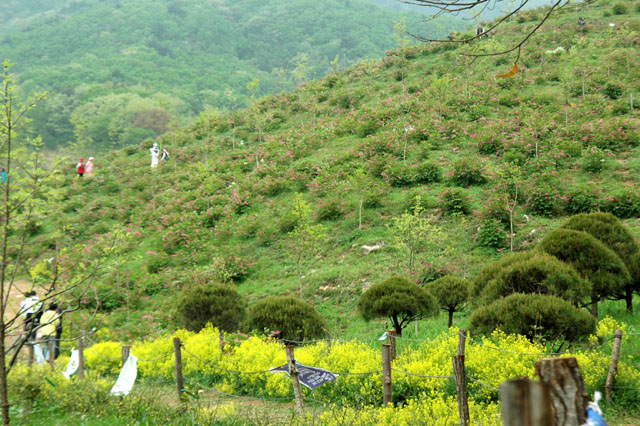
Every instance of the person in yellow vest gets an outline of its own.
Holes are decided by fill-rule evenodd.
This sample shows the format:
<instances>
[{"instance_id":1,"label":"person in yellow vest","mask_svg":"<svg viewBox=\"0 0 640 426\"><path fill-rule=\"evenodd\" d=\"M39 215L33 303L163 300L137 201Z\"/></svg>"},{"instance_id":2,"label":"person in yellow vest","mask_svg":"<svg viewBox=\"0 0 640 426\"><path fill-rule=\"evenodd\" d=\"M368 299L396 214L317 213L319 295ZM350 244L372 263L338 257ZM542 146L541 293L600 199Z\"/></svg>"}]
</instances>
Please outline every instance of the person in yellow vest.
<instances>
[{"instance_id":1,"label":"person in yellow vest","mask_svg":"<svg viewBox=\"0 0 640 426\"><path fill-rule=\"evenodd\" d=\"M60 321L60 315L57 311L59 306L55 303L52 303L47 310L42 315L40 322L41 327L40 330L41 341L44 346L43 353L46 360L48 360L50 355L49 350L49 345L50 341L53 348L56 337L56 329Z\"/></svg>"}]
</instances>

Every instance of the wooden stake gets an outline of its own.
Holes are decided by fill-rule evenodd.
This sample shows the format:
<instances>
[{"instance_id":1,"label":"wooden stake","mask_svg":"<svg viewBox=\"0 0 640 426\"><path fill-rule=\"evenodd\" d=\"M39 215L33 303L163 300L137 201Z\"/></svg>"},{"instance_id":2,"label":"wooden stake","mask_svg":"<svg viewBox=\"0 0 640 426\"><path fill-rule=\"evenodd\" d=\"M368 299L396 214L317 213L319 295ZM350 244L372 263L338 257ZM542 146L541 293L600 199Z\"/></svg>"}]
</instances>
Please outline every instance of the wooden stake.
<instances>
[{"instance_id":1,"label":"wooden stake","mask_svg":"<svg viewBox=\"0 0 640 426\"><path fill-rule=\"evenodd\" d=\"M468 426L470 421L468 402L468 396L466 380L466 375L464 363L465 355L457 355L452 357L453 370L456 387L456 392L458 403L460 422L460 426Z\"/></svg>"},{"instance_id":2,"label":"wooden stake","mask_svg":"<svg viewBox=\"0 0 640 426\"><path fill-rule=\"evenodd\" d=\"M327 349L327 354L330 354L331 350L331 337L329 336L328 335L326 339Z\"/></svg>"},{"instance_id":3,"label":"wooden stake","mask_svg":"<svg viewBox=\"0 0 640 426\"><path fill-rule=\"evenodd\" d=\"M174 352L175 364L175 369L176 385L179 399L182 399L183 395L184 385L182 371L181 346L181 342L179 337L173 337Z\"/></svg>"},{"instance_id":4,"label":"wooden stake","mask_svg":"<svg viewBox=\"0 0 640 426\"><path fill-rule=\"evenodd\" d=\"M130 353L131 345L123 345L121 354L122 356L122 365L123 367L125 363L128 358Z\"/></svg>"},{"instance_id":5,"label":"wooden stake","mask_svg":"<svg viewBox=\"0 0 640 426\"><path fill-rule=\"evenodd\" d=\"M553 426L552 408L548 390L544 384L524 378L511 380L504 382L500 386L501 415L504 426Z\"/></svg>"},{"instance_id":6,"label":"wooden stake","mask_svg":"<svg viewBox=\"0 0 640 426\"><path fill-rule=\"evenodd\" d=\"M303 412L303 400L302 389L299 380L299 374L297 370L295 357L294 356L294 346L288 345L286 348L286 352L289 370L289 374L291 378L293 386L294 394L296 402L296 409L300 416Z\"/></svg>"},{"instance_id":7,"label":"wooden stake","mask_svg":"<svg viewBox=\"0 0 640 426\"><path fill-rule=\"evenodd\" d=\"M82 336L81 335L78 339L78 368L77 377L80 379L84 379L84 341Z\"/></svg>"},{"instance_id":8,"label":"wooden stake","mask_svg":"<svg viewBox=\"0 0 640 426\"><path fill-rule=\"evenodd\" d=\"M459 332L459 339L458 344L457 355L463 355L465 354L465 350L467 331L464 329L460 329Z\"/></svg>"},{"instance_id":9,"label":"wooden stake","mask_svg":"<svg viewBox=\"0 0 640 426\"><path fill-rule=\"evenodd\" d=\"M388 330L387 334L389 340L389 344L391 348L391 361L395 360L397 355L397 345L396 334L395 330Z\"/></svg>"},{"instance_id":10,"label":"wooden stake","mask_svg":"<svg viewBox=\"0 0 640 426\"><path fill-rule=\"evenodd\" d=\"M610 366L606 381L605 388L606 400L611 402L611 393L614 383L617 370L620 353L621 341L623 332L620 330L616 330L614 336L614 341Z\"/></svg>"},{"instance_id":11,"label":"wooden stake","mask_svg":"<svg viewBox=\"0 0 640 426\"><path fill-rule=\"evenodd\" d=\"M392 345L388 344L382 344L382 358L383 380L383 406L385 407L389 404L393 404L392 397L392 376L391 378Z\"/></svg>"},{"instance_id":12,"label":"wooden stake","mask_svg":"<svg viewBox=\"0 0 640 426\"><path fill-rule=\"evenodd\" d=\"M564 358L546 358L537 362L535 368L535 372L540 378L540 382L546 385L549 389L552 407L553 423L554 426L579 426L585 423L588 400L581 371L578 365L576 358L572 357Z\"/></svg>"}]
</instances>

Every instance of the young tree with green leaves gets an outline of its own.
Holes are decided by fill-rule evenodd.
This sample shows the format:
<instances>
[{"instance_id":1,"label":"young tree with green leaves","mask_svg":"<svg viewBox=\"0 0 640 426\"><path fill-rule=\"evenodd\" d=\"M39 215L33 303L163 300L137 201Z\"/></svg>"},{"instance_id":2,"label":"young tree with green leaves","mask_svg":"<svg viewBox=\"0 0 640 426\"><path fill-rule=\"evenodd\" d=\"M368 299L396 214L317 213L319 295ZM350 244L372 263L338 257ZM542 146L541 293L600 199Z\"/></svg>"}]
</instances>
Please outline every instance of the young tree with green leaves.
<instances>
[{"instance_id":1,"label":"young tree with green leaves","mask_svg":"<svg viewBox=\"0 0 640 426\"><path fill-rule=\"evenodd\" d=\"M90 246L79 245L73 250L61 248L58 241L64 239L62 233L52 232L51 245L55 247L54 253L32 253L28 243L43 217L52 214L50 207L60 195L57 189L60 185L58 169L58 163L48 164L42 151L43 143L40 138L31 138L25 135L24 127L28 124L27 113L46 95L38 93L22 102L17 93L15 79L10 73L10 64L6 61L2 66L3 72L0 93L0 162L6 173L6 180L0 181L0 213L1 217L0 238L0 406L4 426L10 423L7 387L7 376L17 361L20 350L27 344L30 337L42 324L24 331L20 311L16 312L9 309L11 292L16 289L16 276L22 272L29 273L33 268L32 263L40 264L42 258L53 258L50 274L40 274L30 290L36 290L43 305L48 305L54 299L63 302L63 314L79 309L91 286L91 282L112 252L113 244L96 242ZM15 337L11 343L6 338L9 333Z\"/></svg>"},{"instance_id":2,"label":"young tree with green leaves","mask_svg":"<svg viewBox=\"0 0 640 426\"><path fill-rule=\"evenodd\" d=\"M321 240L326 236L326 230L324 226L319 224L314 224L309 204L304 200L301 194L296 193L291 213L295 222L294 229L289 233L288 250L289 255L293 258L298 279L299 294L299 298L303 299L303 278L311 259L318 253Z\"/></svg>"},{"instance_id":3,"label":"young tree with green leaves","mask_svg":"<svg viewBox=\"0 0 640 426\"><path fill-rule=\"evenodd\" d=\"M361 168L355 170L353 174L349 178L349 183L354 192L356 193L358 201L358 229L361 229L362 225L362 210L366 194L376 185L375 181Z\"/></svg>"},{"instance_id":4,"label":"young tree with green leaves","mask_svg":"<svg viewBox=\"0 0 640 426\"><path fill-rule=\"evenodd\" d=\"M408 267L409 275L413 276L416 255L429 250L433 252L440 252L443 248L444 235L440 227L435 222L435 217L427 216L424 208L421 202L421 198L417 196L411 213L403 213L401 216L393 218L393 224L390 228L393 234L393 243L395 247L408 253Z\"/></svg>"},{"instance_id":5,"label":"young tree with green leaves","mask_svg":"<svg viewBox=\"0 0 640 426\"><path fill-rule=\"evenodd\" d=\"M436 315L438 311L438 303L435 297L428 291L407 278L401 277L392 277L384 281L374 284L362 294L358 302L358 310L366 321L376 318L389 318L397 334L401 336L404 329L410 322Z\"/></svg>"}]
</instances>

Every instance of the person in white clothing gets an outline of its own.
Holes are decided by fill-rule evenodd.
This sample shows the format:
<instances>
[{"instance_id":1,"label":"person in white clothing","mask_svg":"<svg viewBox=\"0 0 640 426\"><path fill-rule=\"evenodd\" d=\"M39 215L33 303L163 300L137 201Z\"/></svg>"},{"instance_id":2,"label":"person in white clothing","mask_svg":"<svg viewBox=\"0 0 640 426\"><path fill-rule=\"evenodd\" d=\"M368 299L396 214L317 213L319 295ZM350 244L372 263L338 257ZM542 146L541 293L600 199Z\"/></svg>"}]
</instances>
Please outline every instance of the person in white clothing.
<instances>
[{"instance_id":1,"label":"person in white clothing","mask_svg":"<svg viewBox=\"0 0 640 426\"><path fill-rule=\"evenodd\" d=\"M29 334L29 340L31 340L33 334L33 330L37 327L38 323L37 318L37 314L41 307L41 303L35 291L31 291L26 293L26 298L21 302L20 309L20 314L24 321L25 332Z\"/></svg>"},{"instance_id":2,"label":"person in white clothing","mask_svg":"<svg viewBox=\"0 0 640 426\"><path fill-rule=\"evenodd\" d=\"M158 166L158 162L160 151L157 143L154 143L152 148L150 148L151 156L151 167L154 168Z\"/></svg>"}]
</instances>

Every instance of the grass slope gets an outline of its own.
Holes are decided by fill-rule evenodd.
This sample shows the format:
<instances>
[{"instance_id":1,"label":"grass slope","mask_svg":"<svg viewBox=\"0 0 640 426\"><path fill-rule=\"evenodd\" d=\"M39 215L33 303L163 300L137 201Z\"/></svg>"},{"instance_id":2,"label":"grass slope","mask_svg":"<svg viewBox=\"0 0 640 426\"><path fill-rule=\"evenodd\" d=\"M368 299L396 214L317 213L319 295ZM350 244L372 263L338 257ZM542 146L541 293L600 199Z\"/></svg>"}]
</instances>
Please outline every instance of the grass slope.
<instances>
[{"instance_id":1,"label":"grass slope","mask_svg":"<svg viewBox=\"0 0 640 426\"><path fill-rule=\"evenodd\" d=\"M502 252L479 245L478 234L491 218L504 221L493 231L498 240L505 238L504 170L517 166L521 171L515 219L514 251L527 249L574 212L603 209L622 217L634 236L640 236L639 153L639 110L628 111L629 93L640 93L639 17L636 3L627 3L629 13L611 16L611 5L601 1L585 10L562 9L522 50L519 73L509 79L494 79L511 68L509 56L480 58L471 65L461 54L465 51L494 51L512 44L532 27L542 11L533 9L501 28L497 36L466 46L436 44L394 52L381 61L366 61L291 92L259 99L250 109L231 114L201 115L194 126L166 135L160 143L172 152L172 160L153 171L149 167L149 141L97 159L95 177L78 181L67 169L66 194L55 215L43 220L30 248L42 259L50 257L54 229L64 226L66 243L92 242L120 228L119 255L95 284L101 301L101 314L91 322L111 327L123 339L173 327L170 314L182 286L232 277L250 302L273 294L296 294L298 282L291 244L291 214L296 192L311 206L315 220L326 227L326 236L317 246L318 251L304 264L304 299L314 304L328 320L333 336L374 335L385 327L378 322L364 323L355 312L359 295L370 285L397 273L425 280L447 271L469 278ZM428 213L434 215L445 238L432 250L418 254L416 269L407 271L408 254L394 245L394 220L412 207L415 194L421 196ZM358 228L357 195L351 178L360 167L374 187L366 193L362 228ZM420 324L421 336L436 335L446 324L445 316ZM453 204L469 214L450 215L442 194L453 189L459 191ZM443 179L425 184L425 163L440 169ZM361 245L385 241L385 248L366 257L361 253ZM487 182L463 187L478 169ZM583 34L575 26L578 12L589 22ZM455 319L457 325L465 325L467 312Z\"/></svg>"}]
</instances>

